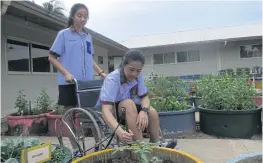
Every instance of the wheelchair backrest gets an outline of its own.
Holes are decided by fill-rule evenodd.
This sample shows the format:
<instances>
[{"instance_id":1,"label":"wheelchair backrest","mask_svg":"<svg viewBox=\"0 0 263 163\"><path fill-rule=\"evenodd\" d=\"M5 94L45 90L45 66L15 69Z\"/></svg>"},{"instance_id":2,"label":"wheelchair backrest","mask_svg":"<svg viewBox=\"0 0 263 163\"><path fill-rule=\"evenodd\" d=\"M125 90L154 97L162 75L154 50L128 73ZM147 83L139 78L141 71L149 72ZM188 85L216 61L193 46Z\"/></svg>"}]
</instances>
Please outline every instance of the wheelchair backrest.
<instances>
[{"instance_id":1,"label":"wheelchair backrest","mask_svg":"<svg viewBox=\"0 0 263 163\"><path fill-rule=\"evenodd\" d=\"M79 107L83 108L88 107L93 107L96 105L99 98L101 88L104 80L98 80L84 81L80 81L78 80L75 85L76 87L76 91L78 106Z\"/></svg>"}]
</instances>

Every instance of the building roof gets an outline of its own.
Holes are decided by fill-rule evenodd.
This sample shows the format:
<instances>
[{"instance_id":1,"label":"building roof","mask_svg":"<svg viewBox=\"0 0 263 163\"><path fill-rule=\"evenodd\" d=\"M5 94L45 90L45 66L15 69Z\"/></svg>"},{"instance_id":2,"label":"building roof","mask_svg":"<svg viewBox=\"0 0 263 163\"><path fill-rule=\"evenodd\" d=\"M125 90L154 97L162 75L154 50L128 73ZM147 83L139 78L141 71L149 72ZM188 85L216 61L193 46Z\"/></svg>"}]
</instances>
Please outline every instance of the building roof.
<instances>
[{"instance_id":1,"label":"building roof","mask_svg":"<svg viewBox=\"0 0 263 163\"><path fill-rule=\"evenodd\" d=\"M55 13L51 13L46 10L41 6L38 5L30 1L11 1L11 4L9 1L8 7L5 14L9 14L26 20L27 21L31 22L50 29L58 31L66 27L67 23L67 18L63 16L61 16ZM129 49L123 45L112 40L90 29L88 29L88 30L94 39L99 41L112 47L118 48L119 50L126 51Z\"/></svg>"},{"instance_id":2,"label":"building roof","mask_svg":"<svg viewBox=\"0 0 263 163\"><path fill-rule=\"evenodd\" d=\"M201 42L205 42L219 40L229 40L238 38L242 38L253 37L262 36L262 23L257 23L248 25L231 26L216 28L201 29L188 31L180 31L173 33L150 35L135 37L128 38L128 39L121 43L129 48L136 48L151 47L167 45L181 44L190 43Z\"/></svg>"}]
</instances>

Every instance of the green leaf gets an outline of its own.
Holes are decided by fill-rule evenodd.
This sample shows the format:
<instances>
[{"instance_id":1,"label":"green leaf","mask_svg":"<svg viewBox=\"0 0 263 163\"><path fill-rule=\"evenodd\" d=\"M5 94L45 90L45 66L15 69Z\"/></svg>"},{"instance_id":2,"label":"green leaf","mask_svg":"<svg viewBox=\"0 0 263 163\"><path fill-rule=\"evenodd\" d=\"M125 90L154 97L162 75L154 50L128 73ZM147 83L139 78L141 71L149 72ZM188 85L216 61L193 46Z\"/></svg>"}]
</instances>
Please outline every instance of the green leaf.
<instances>
[{"instance_id":1,"label":"green leaf","mask_svg":"<svg viewBox=\"0 0 263 163\"><path fill-rule=\"evenodd\" d=\"M20 162L16 159L14 158L10 158L3 163L18 163Z\"/></svg>"}]
</instances>

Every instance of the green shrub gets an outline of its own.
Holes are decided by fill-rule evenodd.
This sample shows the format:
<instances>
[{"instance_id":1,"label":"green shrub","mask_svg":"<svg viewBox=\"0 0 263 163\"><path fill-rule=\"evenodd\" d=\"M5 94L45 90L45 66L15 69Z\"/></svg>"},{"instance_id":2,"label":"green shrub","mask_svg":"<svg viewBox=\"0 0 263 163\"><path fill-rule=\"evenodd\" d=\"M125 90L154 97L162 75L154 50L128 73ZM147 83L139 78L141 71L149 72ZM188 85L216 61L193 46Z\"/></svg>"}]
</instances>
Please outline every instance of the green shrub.
<instances>
[{"instance_id":1,"label":"green shrub","mask_svg":"<svg viewBox=\"0 0 263 163\"><path fill-rule=\"evenodd\" d=\"M37 110L40 114L43 113L47 113L50 109L51 111L52 102L53 102L50 97L47 93L45 89L42 89L39 95L36 100L36 107L34 108L36 112Z\"/></svg>"},{"instance_id":2,"label":"green shrub","mask_svg":"<svg viewBox=\"0 0 263 163\"><path fill-rule=\"evenodd\" d=\"M15 108L19 109L18 110L16 114L19 116L22 115L29 115L30 113L30 105L28 100L27 99L23 89L22 89L18 91L18 95L15 101Z\"/></svg>"},{"instance_id":3,"label":"green shrub","mask_svg":"<svg viewBox=\"0 0 263 163\"><path fill-rule=\"evenodd\" d=\"M151 106L155 108L158 111L176 111L185 110L190 108L192 107L187 105L187 93L185 90L188 86L184 81L176 77L169 77L159 76L147 81L146 81L148 89L149 89L149 95L151 102Z\"/></svg>"},{"instance_id":4,"label":"green shrub","mask_svg":"<svg viewBox=\"0 0 263 163\"><path fill-rule=\"evenodd\" d=\"M245 78L241 78L225 75L209 75L209 76L201 78L198 82L198 90L201 95L204 102L204 107L209 109L218 110L241 110L254 109L255 107L252 97L256 95L256 92L252 85L248 84L248 80Z\"/></svg>"}]
</instances>

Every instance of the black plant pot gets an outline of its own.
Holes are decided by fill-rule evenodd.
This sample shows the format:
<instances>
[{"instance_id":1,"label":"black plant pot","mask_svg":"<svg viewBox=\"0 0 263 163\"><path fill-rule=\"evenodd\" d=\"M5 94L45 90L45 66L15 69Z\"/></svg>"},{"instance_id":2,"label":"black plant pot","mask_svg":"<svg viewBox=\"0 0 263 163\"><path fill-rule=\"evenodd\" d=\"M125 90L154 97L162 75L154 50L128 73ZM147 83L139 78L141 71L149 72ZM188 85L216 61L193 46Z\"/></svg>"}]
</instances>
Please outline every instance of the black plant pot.
<instances>
[{"instance_id":1,"label":"black plant pot","mask_svg":"<svg viewBox=\"0 0 263 163\"><path fill-rule=\"evenodd\" d=\"M251 110L230 111L218 110L212 110L203 108L199 105L200 123L200 130L205 133L211 135L222 137L237 138L250 138L254 135L263 133L262 132L261 112L262 108L261 107Z\"/></svg>"},{"instance_id":2,"label":"black plant pot","mask_svg":"<svg viewBox=\"0 0 263 163\"><path fill-rule=\"evenodd\" d=\"M162 131L169 132L183 132L181 133L188 132L195 132L196 130L195 113L195 109L193 106L191 109L182 111L174 111L162 112L158 112L159 116L160 124Z\"/></svg>"}]
</instances>

